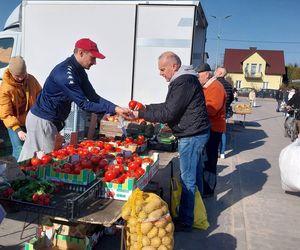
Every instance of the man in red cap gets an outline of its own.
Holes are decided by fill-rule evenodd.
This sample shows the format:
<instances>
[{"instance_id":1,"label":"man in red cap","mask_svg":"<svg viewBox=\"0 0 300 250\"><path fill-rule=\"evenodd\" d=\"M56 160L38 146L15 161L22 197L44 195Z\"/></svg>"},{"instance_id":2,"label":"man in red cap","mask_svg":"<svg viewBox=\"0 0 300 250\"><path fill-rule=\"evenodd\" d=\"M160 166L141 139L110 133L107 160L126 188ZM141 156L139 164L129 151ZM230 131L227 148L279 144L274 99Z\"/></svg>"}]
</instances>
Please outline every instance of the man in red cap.
<instances>
[{"instance_id":1,"label":"man in red cap","mask_svg":"<svg viewBox=\"0 0 300 250\"><path fill-rule=\"evenodd\" d=\"M59 64L51 71L35 104L31 109L26 118L27 136L18 161L21 161L32 158L36 151L43 151L46 153L53 151L56 134L64 127L64 122L67 118L71 110L71 103L73 102L77 104L79 108L87 112L102 113L117 114L125 118L130 119L130 110L126 108L122 108L98 95L95 91L89 80L86 72L92 65L96 64L96 58L103 59L106 57L98 50L96 43L87 38L82 38L75 43L74 54Z\"/></svg>"}]
</instances>

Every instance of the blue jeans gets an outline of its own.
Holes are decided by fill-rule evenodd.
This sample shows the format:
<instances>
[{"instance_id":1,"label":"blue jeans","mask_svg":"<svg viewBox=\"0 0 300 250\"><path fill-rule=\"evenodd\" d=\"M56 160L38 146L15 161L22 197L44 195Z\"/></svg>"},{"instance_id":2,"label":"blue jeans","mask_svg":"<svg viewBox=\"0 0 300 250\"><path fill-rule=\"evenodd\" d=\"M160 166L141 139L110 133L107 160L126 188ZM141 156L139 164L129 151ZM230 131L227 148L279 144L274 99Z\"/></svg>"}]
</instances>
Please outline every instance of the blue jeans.
<instances>
[{"instance_id":1,"label":"blue jeans","mask_svg":"<svg viewBox=\"0 0 300 250\"><path fill-rule=\"evenodd\" d=\"M220 154L225 154L226 146L226 132L222 133L222 134L220 146Z\"/></svg>"},{"instance_id":2,"label":"blue jeans","mask_svg":"<svg viewBox=\"0 0 300 250\"><path fill-rule=\"evenodd\" d=\"M24 142L20 140L18 136L17 132L13 131L12 129L8 128L7 131L8 129L8 134L12 145L13 153L12 152L13 158L14 156L16 160L18 160L20 153L22 149L23 143Z\"/></svg>"},{"instance_id":3,"label":"blue jeans","mask_svg":"<svg viewBox=\"0 0 300 250\"><path fill-rule=\"evenodd\" d=\"M179 217L182 222L192 227L194 220L194 210L195 194L195 190L196 184L201 194L203 193L203 164L202 153L206 143L207 143L209 136L209 130L207 133L191 137L181 138L179 140L178 148L180 160L180 166L181 176L182 190L180 206L179 211Z\"/></svg>"}]
</instances>

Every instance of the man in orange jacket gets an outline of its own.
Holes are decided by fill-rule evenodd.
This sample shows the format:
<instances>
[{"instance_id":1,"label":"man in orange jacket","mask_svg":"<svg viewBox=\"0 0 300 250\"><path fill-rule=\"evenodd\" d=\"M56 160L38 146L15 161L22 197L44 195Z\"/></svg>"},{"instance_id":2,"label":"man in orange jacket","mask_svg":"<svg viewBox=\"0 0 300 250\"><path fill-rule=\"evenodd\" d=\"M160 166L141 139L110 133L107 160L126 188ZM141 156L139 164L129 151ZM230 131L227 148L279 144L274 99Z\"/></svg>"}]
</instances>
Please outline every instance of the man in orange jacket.
<instances>
[{"instance_id":1,"label":"man in orange jacket","mask_svg":"<svg viewBox=\"0 0 300 250\"><path fill-rule=\"evenodd\" d=\"M0 119L2 120L8 131L13 150L13 156L18 160L22 147L24 140L25 142L26 136L25 120L29 110L33 105L37 97L41 90L41 87L35 77L27 73L25 61L22 57L19 56L10 58L9 66L4 73L3 77L3 81L0 87Z\"/></svg>"},{"instance_id":2,"label":"man in orange jacket","mask_svg":"<svg viewBox=\"0 0 300 250\"><path fill-rule=\"evenodd\" d=\"M225 116L226 108L226 93L222 83L219 82L216 77L212 75L210 66L205 63L195 69L198 73L198 77L199 81L203 88L208 116L209 120L211 124L210 133L210 137L206 145L207 161L204 162L205 166L203 174L204 178L204 192L203 197L213 196L217 180L217 171L218 149L221 141L222 133L226 131L226 120Z\"/></svg>"}]
</instances>

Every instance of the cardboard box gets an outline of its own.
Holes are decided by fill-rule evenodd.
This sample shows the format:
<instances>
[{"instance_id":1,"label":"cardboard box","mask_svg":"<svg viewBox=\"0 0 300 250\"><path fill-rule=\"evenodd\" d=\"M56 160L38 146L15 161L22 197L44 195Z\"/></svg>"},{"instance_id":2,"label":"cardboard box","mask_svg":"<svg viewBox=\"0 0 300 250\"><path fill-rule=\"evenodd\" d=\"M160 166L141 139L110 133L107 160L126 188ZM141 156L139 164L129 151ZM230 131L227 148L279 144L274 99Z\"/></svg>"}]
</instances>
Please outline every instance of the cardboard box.
<instances>
[{"instance_id":1,"label":"cardboard box","mask_svg":"<svg viewBox=\"0 0 300 250\"><path fill-rule=\"evenodd\" d=\"M134 189L137 188L144 189L155 174L157 171L159 167L159 155L158 153L154 153L151 157L153 159L154 163L151 165L147 165L145 174L142 176L137 180L134 178L127 178L123 184L119 184L108 182L103 182L101 188L100 193L100 197L103 198L111 198L119 200L128 200ZM147 157L149 156L143 156L145 157L143 158Z\"/></svg>"},{"instance_id":2,"label":"cardboard box","mask_svg":"<svg viewBox=\"0 0 300 250\"><path fill-rule=\"evenodd\" d=\"M37 239L36 237L31 240L30 242L26 242L25 245L25 250L92 250L93 242L93 240L87 237L83 238L85 239L80 239L75 237L60 235L61 234L56 234L53 240L53 246L47 247L45 243L45 237L44 237Z\"/></svg>"},{"instance_id":3,"label":"cardboard box","mask_svg":"<svg viewBox=\"0 0 300 250\"><path fill-rule=\"evenodd\" d=\"M24 171L25 175L34 176L39 177L37 178L43 179L45 178L48 170L48 168L50 165L51 164L47 164L45 165L39 165L41 166L37 167L37 169L36 171L30 170L26 171L25 169ZM20 162L18 162L18 166L20 167L21 166L28 166L28 163L32 160L30 159Z\"/></svg>"},{"instance_id":4,"label":"cardboard box","mask_svg":"<svg viewBox=\"0 0 300 250\"><path fill-rule=\"evenodd\" d=\"M113 136L122 136L123 134L121 127L119 122L115 122L111 121L101 120L100 123L100 129L99 133L102 134L103 134L108 137ZM125 124L125 128L127 127Z\"/></svg>"},{"instance_id":5,"label":"cardboard box","mask_svg":"<svg viewBox=\"0 0 300 250\"><path fill-rule=\"evenodd\" d=\"M53 242L54 246L60 248L58 249L75 250L92 250L92 240L86 236L85 239L75 238L77 237L68 236L57 234L56 235Z\"/></svg>"},{"instance_id":6,"label":"cardboard box","mask_svg":"<svg viewBox=\"0 0 300 250\"><path fill-rule=\"evenodd\" d=\"M61 235L70 236L83 239L91 232L95 230L96 226L96 225L85 224L71 225L66 225L54 223L53 226L54 230L59 234Z\"/></svg>"},{"instance_id":7,"label":"cardboard box","mask_svg":"<svg viewBox=\"0 0 300 250\"><path fill-rule=\"evenodd\" d=\"M82 172L79 175L63 173L58 172L54 171L54 167L53 166L49 166L49 170L47 173L46 179L48 180L62 182L73 184L87 185L94 181L97 178L95 173L91 170L85 169L80 171Z\"/></svg>"}]
</instances>

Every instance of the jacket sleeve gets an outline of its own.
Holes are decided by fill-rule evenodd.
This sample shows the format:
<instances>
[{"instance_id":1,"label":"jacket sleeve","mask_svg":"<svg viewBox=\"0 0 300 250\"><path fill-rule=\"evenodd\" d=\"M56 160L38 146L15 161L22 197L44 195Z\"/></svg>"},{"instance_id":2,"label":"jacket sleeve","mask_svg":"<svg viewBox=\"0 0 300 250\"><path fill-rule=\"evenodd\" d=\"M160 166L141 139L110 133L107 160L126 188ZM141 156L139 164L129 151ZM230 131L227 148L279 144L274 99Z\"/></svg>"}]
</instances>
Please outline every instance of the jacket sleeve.
<instances>
[{"instance_id":1,"label":"jacket sleeve","mask_svg":"<svg viewBox=\"0 0 300 250\"><path fill-rule=\"evenodd\" d=\"M116 105L109 101L97 95L94 89L90 83L87 78L80 84L79 80L71 74L66 72L61 72L60 74L56 74L55 80L60 86L64 92L71 100L77 104L79 108L84 110L88 112L103 113L107 113L114 114Z\"/></svg>"},{"instance_id":2,"label":"jacket sleeve","mask_svg":"<svg viewBox=\"0 0 300 250\"><path fill-rule=\"evenodd\" d=\"M195 86L192 79L180 84L170 87L166 102L158 104L154 104L146 105L146 109L139 111L139 117L143 118L148 121L154 122L167 123L172 123L181 118L185 111L191 99L194 92L193 89ZM190 91L186 91L187 88Z\"/></svg>"},{"instance_id":3,"label":"jacket sleeve","mask_svg":"<svg viewBox=\"0 0 300 250\"><path fill-rule=\"evenodd\" d=\"M20 128L20 123L16 116L14 116L13 111L13 107L11 99L11 97L8 92L4 90L3 85L0 88L0 119L4 121L3 122L6 128L9 128L14 130L14 131Z\"/></svg>"}]
</instances>

